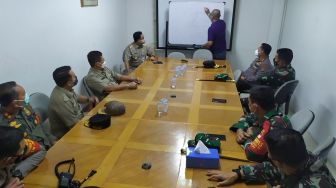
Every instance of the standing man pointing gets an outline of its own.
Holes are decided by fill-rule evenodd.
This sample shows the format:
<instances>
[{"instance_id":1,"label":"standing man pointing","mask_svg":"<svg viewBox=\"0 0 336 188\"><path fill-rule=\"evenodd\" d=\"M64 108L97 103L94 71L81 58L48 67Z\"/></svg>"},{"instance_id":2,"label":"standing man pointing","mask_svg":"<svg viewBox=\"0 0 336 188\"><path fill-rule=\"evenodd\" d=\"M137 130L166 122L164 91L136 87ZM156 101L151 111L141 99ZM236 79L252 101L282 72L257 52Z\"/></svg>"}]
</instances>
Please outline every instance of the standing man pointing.
<instances>
[{"instance_id":1,"label":"standing man pointing","mask_svg":"<svg viewBox=\"0 0 336 188\"><path fill-rule=\"evenodd\" d=\"M223 60L227 59L226 58L226 24L223 19L222 21L220 18L221 14L220 15L220 10L216 9L212 10L211 14L210 11L206 6L204 10L210 19L212 23L208 30L208 39L207 43L204 44L203 47L209 49L212 53L214 59Z\"/></svg>"}]
</instances>

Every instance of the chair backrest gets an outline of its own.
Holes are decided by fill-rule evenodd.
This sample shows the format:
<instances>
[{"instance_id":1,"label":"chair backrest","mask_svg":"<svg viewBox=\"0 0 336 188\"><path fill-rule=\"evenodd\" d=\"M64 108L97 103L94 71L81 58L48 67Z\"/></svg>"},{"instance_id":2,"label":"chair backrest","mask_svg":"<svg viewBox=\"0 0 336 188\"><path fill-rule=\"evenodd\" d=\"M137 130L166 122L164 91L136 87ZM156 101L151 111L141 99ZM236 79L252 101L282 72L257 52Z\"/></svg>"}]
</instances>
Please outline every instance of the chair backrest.
<instances>
[{"instance_id":1,"label":"chair backrest","mask_svg":"<svg viewBox=\"0 0 336 188\"><path fill-rule=\"evenodd\" d=\"M297 112L290 118L290 121L293 127L293 129L301 133L302 135L307 130L315 118L315 117L314 113L310 110L309 109L305 109Z\"/></svg>"},{"instance_id":2,"label":"chair backrest","mask_svg":"<svg viewBox=\"0 0 336 188\"><path fill-rule=\"evenodd\" d=\"M293 93L299 82L298 80L292 80L287 82L286 82L281 86L278 88L275 94L275 102L278 108L283 104L286 103L285 110L285 114L288 114L289 105L290 99Z\"/></svg>"},{"instance_id":3,"label":"chair backrest","mask_svg":"<svg viewBox=\"0 0 336 188\"><path fill-rule=\"evenodd\" d=\"M30 105L33 109L36 114L40 116L41 120L41 122L44 122L48 117L48 110L49 100L50 100L48 96L43 93L37 92L30 95L30 101L29 103Z\"/></svg>"},{"instance_id":4,"label":"chair backrest","mask_svg":"<svg viewBox=\"0 0 336 188\"><path fill-rule=\"evenodd\" d=\"M213 60L213 56L210 50L204 49L200 49L196 50L193 54L193 59L198 59L209 60Z\"/></svg>"},{"instance_id":5,"label":"chair backrest","mask_svg":"<svg viewBox=\"0 0 336 188\"><path fill-rule=\"evenodd\" d=\"M235 82L236 80L236 83L239 79L242 73L243 72L239 69L235 70L233 73Z\"/></svg>"},{"instance_id":6,"label":"chair backrest","mask_svg":"<svg viewBox=\"0 0 336 188\"><path fill-rule=\"evenodd\" d=\"M170 58L185 59L186 57L183 53L179 52L173 52L169 54L168 57Z\"/></svg>"},{"instance_id":7,"label":"chair backrest","mask_svg":"<svg viewBox=\"0 0 336 188\"><path fill-rule=\"evenodd\" d=\"M314 149L312 153L315 155L317 155L322 159L328 158L327 157L330 151L335 143L336 140L335 137L331 137L329 136L325 141L320 144Z\"/></svg>"},{"instance_id":8,"label":"chair backrest","mask_svg":"<svg viewBox=\"0 0 336 188\"><path fill-rule=\"evenodd\" d=\"M113 71L114 71L120 74L123 74L123 72L125 68L124 69L124 64L123 63L121 64L115 64L113 67Z\"/></svg>"},{"instance_id":9,"label":"chair backrest","mask_svg":"<svg viewBox=\"0 0 336 188\"><path fill-rule=\"evenodd\" d=\"M95 95L94 94L90 88L89 87L86 80L86 75L83 79L83 84L85 92L86 92L87 96L91 97Z\"/></svg>"}]
</instances>

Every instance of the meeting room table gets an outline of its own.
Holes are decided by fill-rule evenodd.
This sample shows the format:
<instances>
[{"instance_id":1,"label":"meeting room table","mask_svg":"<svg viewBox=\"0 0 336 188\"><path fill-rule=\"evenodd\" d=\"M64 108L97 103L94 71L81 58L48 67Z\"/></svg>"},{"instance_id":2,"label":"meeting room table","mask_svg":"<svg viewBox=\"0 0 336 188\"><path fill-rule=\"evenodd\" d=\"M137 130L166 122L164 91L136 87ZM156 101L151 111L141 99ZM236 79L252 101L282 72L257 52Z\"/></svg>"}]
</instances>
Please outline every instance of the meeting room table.
<instances>
[{"instance_id":1,"label":"meeting room table","mask_svg":"<svg viewBox=\"0 0 336 188\"><path fill-rule=\"evenodd\" d=\"M187 59L187 62L172 58L158 58L163 64L155 64L151 61L147 60L133 72L129 75L142 79L142 84L135 90L126 90L112 92L93 109L50 149L42 163L24 179L25 187L32 188L38 188L57 187L58 180L55 175L54 168L58 162L75 158L76 172L74 179L81 180L87 176L91 170L97 170L96 174L84 183L82 187L89 186L96 186L106 188L143 188L156 187L165 188L184 187L203 188L216 187L217 182L208 181L206 175L207 169L198 169L186 168L186 155L180 152L187 147L188 140L192 140L198 132L225 135L227 140L221 142L221 149L220 170L230 171L242 164L255 164L246 160L243 149L235 142L235 134L229 131L229 127L243 115L240 99L234 82L199 81L198 79L213 80L215 75L219 73L226 73L233 79L232 67L228 61L216 61L216 64L223 65L220 69L208 69L197 67L202 65L203 60ZM95 130L84 126L90 117L98 113L104 113L104 106L108 101L118 100L126 105L126 113L121 116L112 116L110 127L102 130ZM159 116L157 110L157 104L162 97L168 99L168 112ZM184 74L176 78L176 88L171 88L171 80L175 75L176 66L186 65L186 70ZM258 185L250 186L241 183L237 183L231 187L266 187ZM213 103L212 98L225 99L226 103ZM151 164L151 169L145 169L141 167L145 163ZM60 170L67 171L68 166L64 165Z\"/></svg>"}]
</instances>

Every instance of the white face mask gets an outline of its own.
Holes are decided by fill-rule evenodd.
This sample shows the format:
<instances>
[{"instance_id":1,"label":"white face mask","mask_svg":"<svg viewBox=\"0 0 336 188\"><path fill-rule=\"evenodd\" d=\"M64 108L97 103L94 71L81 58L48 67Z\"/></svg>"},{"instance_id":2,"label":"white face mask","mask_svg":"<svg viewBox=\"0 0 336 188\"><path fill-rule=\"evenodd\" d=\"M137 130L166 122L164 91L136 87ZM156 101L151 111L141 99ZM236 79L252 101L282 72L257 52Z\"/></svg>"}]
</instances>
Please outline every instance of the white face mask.
<instances>
[{"instance_id":1,"label":"white face mask","mask_svg":"<svg viewBox=\"0 0 336 188\"><path fill-rule=\"evenodd\" d=\"M257 56L259 56L259 52L257 48L255 51L255 56L259 57Z\"/></svg>"},{"instance_id":2,"label":"white face mask","mask_svg":"<svg viewBox=\"0 0 336 188\"><path fill-rule=\"evenodd\" d=\"M106 65L106 61L104 61L103 65L102 63L102 67L103 69Z\"/></svg>"}]
</instances>

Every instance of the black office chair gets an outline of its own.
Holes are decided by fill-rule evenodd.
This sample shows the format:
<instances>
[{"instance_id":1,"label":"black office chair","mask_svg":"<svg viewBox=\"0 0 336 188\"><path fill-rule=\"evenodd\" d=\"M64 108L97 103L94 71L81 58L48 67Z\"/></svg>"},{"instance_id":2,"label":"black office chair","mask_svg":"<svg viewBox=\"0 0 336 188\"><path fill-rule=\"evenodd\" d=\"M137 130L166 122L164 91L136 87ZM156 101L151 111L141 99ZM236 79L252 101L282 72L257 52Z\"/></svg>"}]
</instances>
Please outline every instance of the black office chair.
<instances>
[{"instance_id":1,"label":"black office chair","mask_svg":"<svg viewBox=\"0 0 336 188\"><path fill-rule=\"evenodd\" d=\"M285 114L287 115L288 113L290 100L293 93L299 82L298 80L293 80L286 82L278 88L275 94L275 102L277 106L278 111L280 107L284 104L285 104Z\"/></svg>"}]
</instances>

